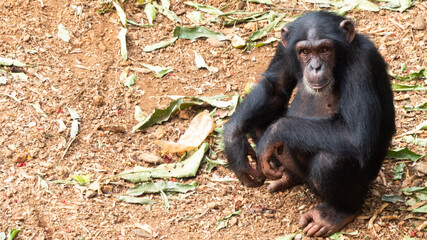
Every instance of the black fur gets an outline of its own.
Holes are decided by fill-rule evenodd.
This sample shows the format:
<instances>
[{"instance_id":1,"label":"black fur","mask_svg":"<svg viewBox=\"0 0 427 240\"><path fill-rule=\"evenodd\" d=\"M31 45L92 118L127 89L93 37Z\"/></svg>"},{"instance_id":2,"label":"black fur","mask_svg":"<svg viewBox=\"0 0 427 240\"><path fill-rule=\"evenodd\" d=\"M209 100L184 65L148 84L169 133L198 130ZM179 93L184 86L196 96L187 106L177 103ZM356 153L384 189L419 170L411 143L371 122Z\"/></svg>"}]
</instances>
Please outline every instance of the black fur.
<instances>
[{"instance_id":1,"label":"black fur","mask_svg":"<svg viewBox=\"0 0 427 240\"><path fill-rule=\"evenodd\" d=\"M261 156L272 145L279 142L287 145L293 157L304 174L303 179L321 197L329 204L345 211L354 212L360 208L370 183L378 173L395 130L393 98L385 62L372 42L362 35L357 33L352 42L347 41L345 32L339 25L345 18L324 12L312 12L304 15L286 26L289 30L286 36L287 46L279 44L274 57L264 75L264 79L260 81L239 107L226 125L224 130L225 150L230 167L242 181L242 173L247 173L250 166L247 158L249 146L246 136L249 132L257 141L257 155ZM316 117L319 110L318 96L301 92L302 84L303 70L296 54L295 44L307 38L307 32L315 28L318 39L329 39L333 41L336 53L332 94L338 98L336 113L326 117ZM253 179L253 184L245 184L249 186L260 186L265 179L260 176ZM294 100L288 107L291 96L296 86L299 86ZM300 155L308 156L308 161L301 161Z\"/></svg>"}]
</instances>

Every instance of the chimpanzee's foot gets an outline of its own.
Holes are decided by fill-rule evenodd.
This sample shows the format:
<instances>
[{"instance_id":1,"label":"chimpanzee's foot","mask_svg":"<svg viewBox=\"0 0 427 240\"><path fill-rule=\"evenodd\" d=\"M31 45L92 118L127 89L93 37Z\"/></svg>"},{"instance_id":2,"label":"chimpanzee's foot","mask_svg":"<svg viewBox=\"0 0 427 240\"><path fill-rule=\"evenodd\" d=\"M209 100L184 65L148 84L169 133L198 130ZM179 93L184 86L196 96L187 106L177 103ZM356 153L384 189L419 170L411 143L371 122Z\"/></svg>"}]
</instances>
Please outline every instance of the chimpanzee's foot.
<instances>
[{"instance_id":1,"label":"chimpanzee's foot","mask_svg":"<svg viewBox=\"0 0 427 240\"><path fill-rule=\"evenodd\" d=\"M343 211L331 206L326 203L322 203L301 216L300 225L306 235L310 237L327 237L343 228L347 224L356 218L357 213L350 213Z\"/></svg>"},{"instance_id":2,"label":"chimpanzee's foot","mask_svg":"<svg viewBox=\"0 0 427 240\"><path fill-rule=\"evenodd\" d=\"M284 171L281 178L269 184L270 185L266 188L269 192L282 191L287 189L300 183L302 182L297 178L297 177L292 174L288 172Z\"/></svg>"}]
</instances>

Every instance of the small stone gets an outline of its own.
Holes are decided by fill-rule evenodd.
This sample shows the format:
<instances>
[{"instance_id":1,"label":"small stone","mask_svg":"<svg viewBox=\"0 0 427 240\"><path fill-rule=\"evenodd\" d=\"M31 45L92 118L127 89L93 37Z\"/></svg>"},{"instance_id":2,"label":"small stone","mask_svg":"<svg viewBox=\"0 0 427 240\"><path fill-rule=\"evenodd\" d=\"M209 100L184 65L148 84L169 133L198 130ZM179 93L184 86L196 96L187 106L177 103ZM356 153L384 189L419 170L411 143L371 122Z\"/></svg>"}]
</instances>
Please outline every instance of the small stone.
<instances>
[{"instance_id":1,"label":"small stone","mask_svg":"<svg viewBox=\"0 0 427 240\"><path fill-rule=\"evenodd\" d=\"M216 202L209 202L207 205L208 208L211 209L218 209L218 203Z\"/></svg>"},{"instance_id":2,"label":"small stone","mask_svg":"<svg viewBox=\"0 0 427 240\"><path fill-rule=\"evenodd\" d=\"M206 41L213 47L217 48L225 46L226 45L222 42L217 40L218 39L212 38L207 38L207 40Z\"/></svg>"},{"instance_id":3,"label":"small stone","mask_svg":"<svg viewBox=\"0 0 427 240\"><path fill-rule=\"evenodd\" d=\"M219 157L215 154L212 154L211 159L213 160L215 160Z\"/></svg>"},{"instance_id":4,"label":"small stone","mask_svg":"<svg viewBox=\"0 0 427 240\"><path fill-rule=\"evenodd\" d=\"M28 68L26 72L30 75L35 76L36 70L33 68Z\"/></svg>"},{"instance_id":5,"label":"small stone","mask_svg":"<svg viewBox=\"0 0 427 240\"><path fill-rule=\"evenodd\" d=\"M420 231L415 234L418 238L422 239L423 235L424 236L423 232Z\"/></svg>"},{"instance_id":6,"label":"small stone","mask_svg":"<svg viewBox=\"0 0 427 240\"><path fill-rule=\"evenodd\" d=\"M92 190L87 190L85 194L86 198L92 198L96 196L97 194L97 192Z\"/></svg>"},{"instance_id":7,"label":"small stone","mask_svg":"<svg viewBox=\"0 0 427 240\"><path fill-rule=\"evenodd\" d=\"M190 118L188 111L180 111L179 114L179 118L185 120L191 119Z\"/></svg>"},{"instance_id":8,"label":"small stone","mask_svg":"<svg viewBox=\"0 0 427 240\"><path fill-rule=\"evenodd\" d=\"M302 235L303 234L299 233L295 235L294 240L302 240Z\"/></svg>"},{"instance_id":9,"label":"small stone","mask_svg":"<svg viewBox=\"0 0 427 240\"><path fill-rule=\"evenodd\" d=\"M237 225L238 221L238 219L234 217L230 219L229 222L229 226L231 227Z\"/></svg>"},{"instance_id":10,"label":"small stone","mask_svg":"<svg viewBox=\"0 0 427 240\"><path fill-rule=\"evenodd\" d=\"M119 66L123 67L128 66L130 66L132 63L129 61L121 61L119 64Z\"/></svg>"},{"instance_id":11,"label":"small stone","mask_svg":"<svg viewBox=\"0 0 427 240\"><path fill-rule=\"evenodd\" d=\"M25 35L22 39L23 42L28 42L30 39L30 35Z\"/></svg>"},{"instance_id":12,"label":"small stone","mask_svg":"<svg viewBox=\"0 0 427 240\"><path fill-rule=\"evenodd\" d=\"M244 1L240 1L240 3L239 1L236 7L237 10L243 10L245 6L245 2Z\"/></svg>"},{"instance_id":13,"label":"small stone","mask_svg":"<svg viewBox=\"0 0 427 240\"><path fill-rule=\"evenodd\" d=\"M101 41L98 45L98 47L101 51L105 52L107 48L106 47Z\"/></svg>"},{"instance_id":14,"label":"small stone","mask_svg":"<svg viewBox=\"0 0 427 240\"><path fill-rule=\"evenodd\" d=\"M13 153L13 152L8 149L7 148L4 152L6 158L8 158L12 157Z\"/></svg>"},{"instance_id":15,"label":"small stone","mask_svg":"<svg viewBox=\"0 0 427 240\"><path fill-rule=\"evenodd\" d=\"M257 23L255 22L250 22L244 25L244 29L254 32L257 31Z\"/></svg>"},{"instance_id":16,"label":"small stone","mask_svg":"<svg viewBox=\"0 0 427 240\"><path fill-rule=\"evenodd\" d=\"M271 213L264 213L264 216L268 218L275 218L275 215Z\"/></svg>"},{"instance_id":17,"label":"small stone","mask_svg":"<svg viewBox=\"0 0 427 240\"><path fill-rule=\"evenodd\" d=\"M422 15L418 15L415 20L414 27L414 29L419 30L424 30L426 27L426 23L424 17Z\"/></svg>"},{"instance_id":18,"label":"small stone","mask_svg":"<svg viewBox=\"0 0 427 240\"><path fill-rule=\"evenodd\" d=\"M20 153L16 155L13 158L13 162L16 163L21 163L26 162L28 155L29 154L24 153Z\"/></svg>"},{"instance_id":19,"label":"small stone","mask_svg":"<svg viewBox=\"0 0 427 240\"><path fill-rule=\"evenodd\" d=\"M155 132L154 134L156 139L160 139L164 137L166 133L166 131L162 128L158 128Z\"/></svg>"},{"instance_id":20,"label":"small stone","mask_svg":"<svg viewBox=\"0 0 427 240\"><path fill-rule=\"evenodd\" d=\"M104 194L111 194L113 190L113 186L111 185L103 185L101 189Z\"/></svg>"},{"instance_id":21,"label":"small stone","mask_svg":"<svg viewBox=\"0 0 427 240\"><path fill-rule=\"evenodd\" d=\"M93 100L96 106L102 106L104 103L104 99L103 97L99 95L95 95L93 98Z\"/></svg>"},{"instance_id":22,"label":"small stone","mask_svg":"<svg viewBox=\"0 0 427 240\"><path fill-rule=\"evenodd\" d=\"M415 170L416 170L422 173L427 174L427 162L418 162L415 166Z\"/></svg>"}]
</instances>

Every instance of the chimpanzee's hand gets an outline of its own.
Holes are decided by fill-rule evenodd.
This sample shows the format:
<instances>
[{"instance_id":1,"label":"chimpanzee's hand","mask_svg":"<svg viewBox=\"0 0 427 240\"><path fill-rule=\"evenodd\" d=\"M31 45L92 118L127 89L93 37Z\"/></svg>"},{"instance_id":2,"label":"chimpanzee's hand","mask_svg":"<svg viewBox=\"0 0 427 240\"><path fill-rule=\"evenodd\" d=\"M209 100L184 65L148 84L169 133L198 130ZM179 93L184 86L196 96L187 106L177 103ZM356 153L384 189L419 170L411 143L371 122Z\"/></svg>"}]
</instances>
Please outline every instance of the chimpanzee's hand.
<instances>
[{"instance_id":1,"label":"chimpanzee's hand","mask_svg":"<svg viewBox=\"0 0 427 240\"><path fill-rule=\"evenodd\" d=\"M268 132L271 132L267 130L266 132L257 145L257 167L258 171L262 172L267 178L273 179L277 179L281 178L283 174L284 168L283 166L277 166L270 161L272 156L277 148L283 146L283 143L277 142L279 143L274 143L274 144L269 141L269 136Z\"/></svg>"},{"instance_id":2,"label":"chimpanzee's hand","mask_svg":"<svg viewBox=\"0 0 427 240\"><path fill-rule=\"evenodd\" d=\"M252 167L250 165L248 161L247 163L238 170L234 172L238 178L245 186L250 187L257 187L262 186L266 178L264 175Z\"/></svg>"}]
</instances>

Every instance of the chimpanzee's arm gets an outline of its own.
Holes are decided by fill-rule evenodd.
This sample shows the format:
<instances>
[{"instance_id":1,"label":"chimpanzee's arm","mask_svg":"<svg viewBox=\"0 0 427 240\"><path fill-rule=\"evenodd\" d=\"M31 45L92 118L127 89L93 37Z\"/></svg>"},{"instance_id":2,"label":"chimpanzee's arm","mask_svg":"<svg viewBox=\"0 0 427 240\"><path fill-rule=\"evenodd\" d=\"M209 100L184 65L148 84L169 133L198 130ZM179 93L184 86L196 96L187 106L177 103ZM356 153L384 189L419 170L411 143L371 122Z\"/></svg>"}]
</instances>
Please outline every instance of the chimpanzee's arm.
<instances>
[{"instance_id":1,"label":"chimpanzee's arm","mask_svg":"<svg viewBox=\"0 0 427 240\"><path fill-rule=\"evenodd\" d=\"M255 132L256 130L263 131L274 121L283 116L288 104L292 91L295 86L296 82L292 77L286 77L284 73L280 71L280 59L275 62L273 61L266 73L264 74L265 78L257 84L238 108L229 121L225 126L224 132L225 150L228 160L230 168L235 172L237 176L246 186L253 187L260 186L264 181L266 177L250 166L248 158L248 152L250 148L246 134L250 132Z\"/></svg>"}]
</instances>

